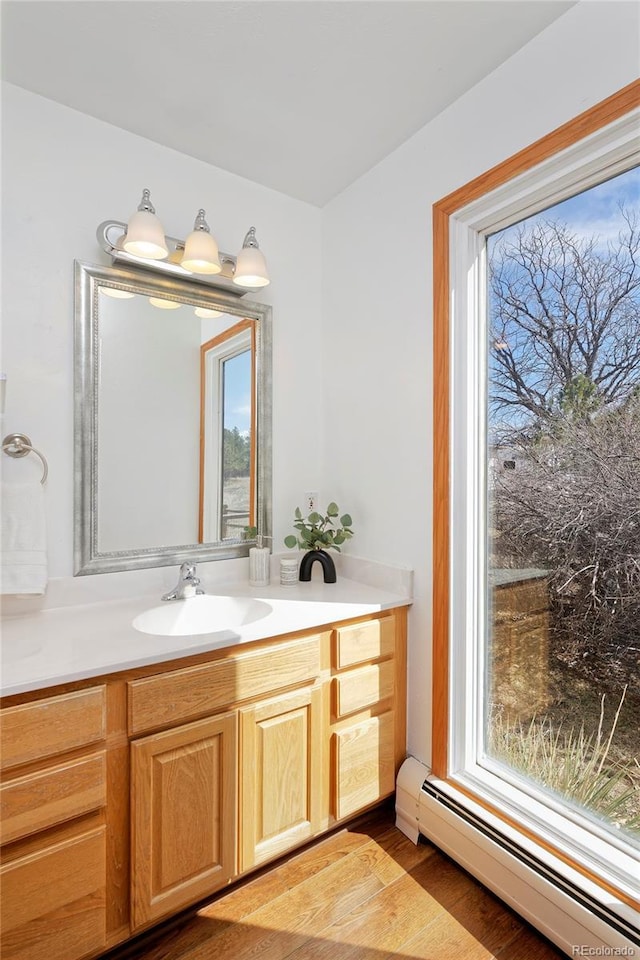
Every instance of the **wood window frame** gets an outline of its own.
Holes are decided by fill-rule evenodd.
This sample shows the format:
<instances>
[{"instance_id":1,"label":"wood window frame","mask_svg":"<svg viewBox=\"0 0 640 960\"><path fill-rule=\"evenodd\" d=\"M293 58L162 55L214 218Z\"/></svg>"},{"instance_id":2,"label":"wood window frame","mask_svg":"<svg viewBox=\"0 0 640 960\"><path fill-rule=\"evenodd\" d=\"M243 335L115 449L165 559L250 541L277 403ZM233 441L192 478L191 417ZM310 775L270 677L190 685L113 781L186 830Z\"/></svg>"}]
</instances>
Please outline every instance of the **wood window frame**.
<instances>
[{"instance_id":1,"label":"wood window frame","mask_svg":"<svg viewBox=\"0 0 640 960\"><path fill-rule=\"evenodd\" d=\"M636 80L619 91L440 200L433 207L433 349L434 353L433 454L433 578L432 631L432 775L450 783L450 704L449 700L451 665L450 646L451 562L451 417L450 400L451 378L451 322L450 311L451 255L450 246L451 218L463 208L607 126L640 106L640 80ZM606 888L634 907L637 903L551 846L543 843L554 854L601 886ZM470 793L475 800L516 829L536 840L532 832L480 798Z\"/></svg>"}]
</instances>

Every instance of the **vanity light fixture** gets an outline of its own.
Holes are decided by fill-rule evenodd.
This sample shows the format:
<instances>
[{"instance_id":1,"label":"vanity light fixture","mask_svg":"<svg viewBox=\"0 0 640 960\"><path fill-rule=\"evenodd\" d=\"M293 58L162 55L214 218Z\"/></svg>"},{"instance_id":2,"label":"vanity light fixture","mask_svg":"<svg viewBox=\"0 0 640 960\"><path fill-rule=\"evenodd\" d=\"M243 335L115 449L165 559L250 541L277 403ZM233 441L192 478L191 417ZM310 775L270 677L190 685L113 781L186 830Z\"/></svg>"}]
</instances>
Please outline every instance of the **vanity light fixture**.
<instances>
[{"instance_id":1,"label":"vanity light fixture","mask_svg":"<svg viewBox=\"0 0 640 960\"><path fill-rule=\"evenodd\" d=\"M150 191L144 188L139 206L129 220L123 245L124 249L129 253L142 258L154 260L162 260L169 256L169 251L165 241L163 228L155 213L155 209L150 199Z\"/></svg>"},{"instance_id":2,"label":"vanity light fixture","mask_svg":"<svg viewBox=\"0 0 640 960\"><path fill-rule=\"evenodd\" d=\"M201 318L209 319L218 317L223 316L223 312L218 310L200 307L196 307L194 310L195 315Z\"/></svg>"},{"instance_id":3,"label":"vanity light fixture","mask_svg":"<svg viewBox=\"0 0 640 960\"><path fill-rule=\"evenodd\" d=\"M181 307L181 303L163 298L157 297L149 297L149 303L155 307L162 309L169 310L177 309Z\"/></svg>"},{"instance_id":4,"label":"vanity light fixture","mask_svg":"<svg viewBox=\"0 0 640 960\"><path fill-rule=\"evenodd\" d=\"M121 221L107 220L100 224L97 230L97 237L102 247L114 260L194 281L221 289L238 297L244 296L248 291L268 285L270 281L264 256L259 248L255 227L251 227L245 236L242 248L236 256L222 252L210 232L203 209L199 210L193 229L186 241L165 235L150 198L150 191L145 188L138 208L127 224Z\"/></svg>"},{"instance_id":5,"label":"vanity light fixture","mask_svg":"<svg viewBox=\"0 0 640 960\"><path fill-rule=\"evenodd\" d=\"M113 287L101 286L100 289L100 293L116 299L128 299L133 298L135 294L122 289Z\"/></svg>"},{"instance_id":6,"label":"vanity light fixture","mask_svg":"<svg viewBox=\"0 0 640 960\"><path fill-rule=\"evenodd\" d=\"M242 287L255 288L267 285L269 280L265 259L260 249L256 238L255 227L252 226L245 236L242 249L238 254L234 277L234 282Z\"/></svg>"},{"instance_id":7,"label":"vanity light fixture","mask_svg":"<svg viewBox=\"0 0 640 960\"><path fill-rule=\"evenodd\" d=\"M184 269L192 273L203 274L219 274L223 270L219 260L219 255L217 243L210 233L210 229L205 219L205 209L200 209L196 218L193 231L187 238L181 265Z\"/></svg>"}]
</instances>

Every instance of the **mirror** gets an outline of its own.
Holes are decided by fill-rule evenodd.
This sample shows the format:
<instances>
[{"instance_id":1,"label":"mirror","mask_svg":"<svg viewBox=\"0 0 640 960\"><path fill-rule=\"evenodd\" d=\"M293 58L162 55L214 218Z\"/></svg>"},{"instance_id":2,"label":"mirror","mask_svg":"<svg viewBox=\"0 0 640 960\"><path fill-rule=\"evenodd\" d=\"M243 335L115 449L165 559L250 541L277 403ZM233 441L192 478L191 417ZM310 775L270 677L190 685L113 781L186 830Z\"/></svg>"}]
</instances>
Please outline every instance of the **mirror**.
<instances>
[{"instance_id":1,"label":"mirror","mask_svg":"<svg viewBox=\"0 0 640 960\"><path fill-rule=\"evenodd\" d=\"M76 575L245 556L252 541L244 540L244 526L255 526L263 537L270 534L271 506L271 308L205 287L194 281L170 278L127 267L100 267L76 261L74 551Z\"/></svg>"}]
</instances>

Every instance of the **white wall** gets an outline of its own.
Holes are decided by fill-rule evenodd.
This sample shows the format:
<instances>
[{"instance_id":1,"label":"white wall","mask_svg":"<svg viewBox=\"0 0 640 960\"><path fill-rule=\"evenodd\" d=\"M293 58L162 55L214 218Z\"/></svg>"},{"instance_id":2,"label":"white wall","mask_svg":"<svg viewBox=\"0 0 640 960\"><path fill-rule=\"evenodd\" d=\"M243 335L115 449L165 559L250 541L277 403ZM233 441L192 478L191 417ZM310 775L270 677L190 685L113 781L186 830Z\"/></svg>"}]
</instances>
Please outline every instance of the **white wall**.
<instances>
[{"instance_id":1,"label":"white wall","mask_svg":"<svg viewBox=\"0 0 640 960\"><path fill-rule=\"evenodd\" d=\"M306 490L316 490L353 514L356 533L350 553L415 568L415 603L411 613L409 664L409 751L428 763L430 736L431 422L431 209L433 202L633 80L638 66L638 16L636 4L587 1L569 12L325 208L319 210L8 85L3 97L3 287L4 357L2 367L9 375L5 431L25 431L49 458L51 469L47 492L51 576L68 576L72 567L72 447L73 425L72 342L72 259L105 262L95 240L95 227L104 218L126 219L137 203L142 186L149 186L167 233L184 237L199 206L203 206L223 249L236 250L248 225L255 223L274 281L261 298L274 306L274 521L276 550L291 527L291 511ZM3 468L17 477L38 466L2 457ZM323 340L323 365L313 346ZM321 286L320 233L323 229Z\"/></svg>"},{"instance_id":2,"label":"white wall","mask_svg":"<svg viewBox=\"0 0 640 960\"><path fill-rule=\"evenodd\" d=\"M99 506L97 540L100 552L114 552L198 542L200 443L200 351L202 322L186 304L173 311L151 305L146 297L138 295L128 300L99 295L99 444L97 498Z\"/></svg>"},{"instance_id":3,"label":"white wall","mask_svg":"<svg viewBox=\"0 0 640 960\"><path fill-rule=\"evenodd\" d=\"M274 381L274 539L277 548L290 530L293 511L305 490L317 488L320 469L322 423L321 400L315 387L320 379L321 357L309 350L309 331L320 328L321 210L12 86L4 83L2 107L3 249L3 352L0 364L8 379L4 432L25 432L49 460L50 472L46 490L50 577L64 577L72 574L73 510L73 259L105 264L109 259L96 242L95 229L105 219L126 220L138 204L142 188L148 187L167 234L185 238L201 205L222 249L236 252L248 227L254 224L271 273L272 285L254 298L273 305ZM14 461L1 457L4 475L16 481L40 470L35 457Z\"/></svg>"},{"instance_id":4,"label":"white wall","mask_svg":"<svg viewBox=\"0 0 640 960\"><path fill-rule=\"evenodd\" d=\"M353 553L370 558L411 565L415 571L415 602L409 619L409 751L424 762L430 763L430 652L432 361L431 207L436 201L635 79L640 59L637 4L583 2L569 12L324 208L323 330L325 361L325 441L323 488L354 516Z\"/></svg>"}]
</instances>

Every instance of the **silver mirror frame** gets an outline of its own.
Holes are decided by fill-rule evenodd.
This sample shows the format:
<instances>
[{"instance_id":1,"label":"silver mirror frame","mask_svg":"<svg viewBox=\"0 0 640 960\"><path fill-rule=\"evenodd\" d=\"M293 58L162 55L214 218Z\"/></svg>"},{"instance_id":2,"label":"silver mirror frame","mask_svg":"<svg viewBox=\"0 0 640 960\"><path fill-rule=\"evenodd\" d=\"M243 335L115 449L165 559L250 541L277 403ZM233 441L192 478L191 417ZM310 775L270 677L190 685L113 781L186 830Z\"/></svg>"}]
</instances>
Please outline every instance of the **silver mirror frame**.
<instances>
[{"instance_id":1,"label":"silver mirror frame","mask_svg":"<svg viewBox=\"0 0 640 960\"><path fill-rule=\"evenodd\" d=\"M256 523L260 537L271 537L272 473L272 354L271 307L207 288L194 282L166 277L127 267L106 267L75 260L74 401L74 575L78 576L180 564L185 561L203 562L248 556L248 550L254 541L224 541L201 544L183 544L114 552L98 552L98 294L101 286L112 287L147 296L158 296L195 306L222 308L227 314L256 320L256 422L257 426L256 483Z\"/></svg>"}]
</instances>

